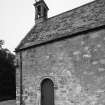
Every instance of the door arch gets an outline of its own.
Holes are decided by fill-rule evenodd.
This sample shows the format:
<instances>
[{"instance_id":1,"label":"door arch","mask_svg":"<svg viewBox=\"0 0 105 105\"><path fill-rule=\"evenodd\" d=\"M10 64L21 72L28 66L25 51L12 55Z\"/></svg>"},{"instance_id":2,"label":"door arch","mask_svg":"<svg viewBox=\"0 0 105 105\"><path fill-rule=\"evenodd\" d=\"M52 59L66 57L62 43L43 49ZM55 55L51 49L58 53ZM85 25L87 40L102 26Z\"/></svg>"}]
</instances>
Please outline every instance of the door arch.
<instances>
[{"instance_id":1,"label":"door arch","mask_svg":"<svg viewBox=\"0 0 105 105\"><path fill-rule=\"evenodd\" d=\"M41 105L54 105L54 84L52 80L48 78L47 78L43 80L41 84Z\"/></svg>"}]
</instances>

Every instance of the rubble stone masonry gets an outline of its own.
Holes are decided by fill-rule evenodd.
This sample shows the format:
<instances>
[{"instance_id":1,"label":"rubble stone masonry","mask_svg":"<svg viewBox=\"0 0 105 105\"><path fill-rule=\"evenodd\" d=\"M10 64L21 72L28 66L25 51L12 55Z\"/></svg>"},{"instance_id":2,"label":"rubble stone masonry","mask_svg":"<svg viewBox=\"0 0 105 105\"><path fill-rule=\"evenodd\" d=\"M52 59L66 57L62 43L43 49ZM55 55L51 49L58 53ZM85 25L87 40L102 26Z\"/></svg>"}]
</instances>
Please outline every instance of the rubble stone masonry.
<instances>
[{"instance_id":1,"label":"rubble stone masonry","mask_svg":"<svg viewBox=\"0 0 105 105\"><path fill-rule=\"evenodd\" d=\"M57 41L41 45L25 50L22 51L22 75L23 99L23 103L26 105L41 105L40 101L41 95L41 89L40 85L42 80L46 78L50 78L54 83L54 101L55 105L105 105L105 28L100 28L102 29L99 29L83 33L82 33L77 36L67 38L63 38L62 40ZM19 101L20 97L19 93L20 87L20 70L18 66L17 71L17 105L19 105ZM17 58L20 62L20 58L19 54L21 53L17 53Z\"/></svg>"}]
</instances>

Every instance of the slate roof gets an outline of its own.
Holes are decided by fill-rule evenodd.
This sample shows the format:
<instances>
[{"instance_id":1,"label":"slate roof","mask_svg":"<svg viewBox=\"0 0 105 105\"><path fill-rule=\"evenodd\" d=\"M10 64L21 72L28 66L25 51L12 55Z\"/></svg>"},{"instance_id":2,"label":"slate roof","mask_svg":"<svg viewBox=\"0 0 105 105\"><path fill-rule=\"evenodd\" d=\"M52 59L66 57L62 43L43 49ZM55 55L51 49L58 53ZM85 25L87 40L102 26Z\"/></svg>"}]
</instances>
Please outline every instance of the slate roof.
<instances>
[{"instance_id":1,"label":"slate roof","mask_svg":"<svg viewBox=\"0 0 105 105\"><path fill-rule=\"evenodd\" d=\"M96 1L89 3L80 7L74 9L70 11L65 12L56 16L49 18L45 21L41 23L37 24L29 31L25 37L20 43L18 47L17 46L16 51L19 51L23 49L28 48L32 46L42 44L52 40L58 39L67 36L71 36L76 33L85 31L91 29L101 26L105 25L105 0L96 0Z\"/></svg>"}]
</instances>

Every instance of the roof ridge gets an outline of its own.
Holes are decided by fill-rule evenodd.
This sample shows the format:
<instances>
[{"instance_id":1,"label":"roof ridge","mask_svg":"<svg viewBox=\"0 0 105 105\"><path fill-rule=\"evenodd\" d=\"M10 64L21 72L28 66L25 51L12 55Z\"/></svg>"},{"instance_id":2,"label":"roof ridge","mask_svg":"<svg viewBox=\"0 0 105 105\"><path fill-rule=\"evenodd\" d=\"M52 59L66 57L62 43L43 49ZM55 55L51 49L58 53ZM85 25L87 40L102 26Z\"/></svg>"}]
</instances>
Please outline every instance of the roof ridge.
<instances>
[{"instance_id":1,"label":"roof ridge","mask_svg":"<svg viewBox=\"0 0 105 105\"><path fill-rule=\"evenodd\" d=\"M55 18L62 15L67 13L70 12L74 11L78 9L91 4L97 1L92 1L90 2L77 7L72 9L58 14L54 16L50 17L45 21L41 22L42 23L43 23L50 20L50 19ZM39 22L39 24L40 24L40 23Z\"/></svg>"}]
</instances>

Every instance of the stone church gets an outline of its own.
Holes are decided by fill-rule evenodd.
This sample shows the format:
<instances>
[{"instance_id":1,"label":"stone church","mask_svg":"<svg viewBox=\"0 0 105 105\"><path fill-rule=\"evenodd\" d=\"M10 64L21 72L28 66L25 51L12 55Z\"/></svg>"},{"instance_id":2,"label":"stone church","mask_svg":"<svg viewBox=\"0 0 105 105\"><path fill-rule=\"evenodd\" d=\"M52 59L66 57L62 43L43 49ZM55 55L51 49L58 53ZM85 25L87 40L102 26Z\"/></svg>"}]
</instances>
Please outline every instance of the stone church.
<instances>
[{"instance_id":1,"label":"stone church","mask_svg":"<svg viewBox=\"0 0 105 105\"><path fill-rule=\"evenodd\" d=\"M49 9L47 5L44 0L39 0L34 4L35 8L35 24L18 46L15 50L16 52L17 69L16 70L16 84L17 102L16 100L17 105L105 105L105 0L94 0L94 1L74 9L60 14L50 18L48 18L48 11Z\"/></svg>"}]
</instances>

